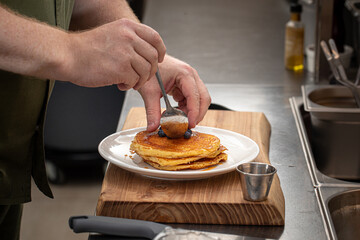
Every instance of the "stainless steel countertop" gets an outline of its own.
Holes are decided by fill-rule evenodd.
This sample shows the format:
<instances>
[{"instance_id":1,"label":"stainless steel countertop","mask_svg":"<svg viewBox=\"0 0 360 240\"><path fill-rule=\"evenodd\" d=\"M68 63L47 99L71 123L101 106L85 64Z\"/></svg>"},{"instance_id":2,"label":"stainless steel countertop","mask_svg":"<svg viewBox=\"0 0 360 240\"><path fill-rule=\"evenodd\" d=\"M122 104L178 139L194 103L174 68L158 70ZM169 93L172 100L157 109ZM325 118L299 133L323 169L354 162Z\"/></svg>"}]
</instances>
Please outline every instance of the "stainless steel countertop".
<instances>
[{"instance_id":1,"label":"stainless steel countertop","mask_svg":"<svg viewBox=\"0 0 360 240\"><path fill-rule=\"evenodd\" d=\"M187 62L197 69L201 77L206 84L214 103L220 104L236 111L249 111L264 112L272 127L272 133L270 141L270 161L277 168L286 204L285 227L230 226L204 226L202 230L210 230L262 238L299 239L328 239L321 216L294 119L289 102L290 96L299 96L301 84L312 80L310 75L305 72L297 74L285 70L283 64L284 26L289 17L288 2L284 0L252 0L232 1L228 0L220 1L213 0L183 1L153 0L147 2L147 7L145 13L144 22L158 31L167 45L168 53ZM122 128L126 115L131 107L144 106L139 94L132 90L127 92L119 123L118 130ZM185 225L185 227L200 229L197 225Z\"/></svg>"}]
</instances>

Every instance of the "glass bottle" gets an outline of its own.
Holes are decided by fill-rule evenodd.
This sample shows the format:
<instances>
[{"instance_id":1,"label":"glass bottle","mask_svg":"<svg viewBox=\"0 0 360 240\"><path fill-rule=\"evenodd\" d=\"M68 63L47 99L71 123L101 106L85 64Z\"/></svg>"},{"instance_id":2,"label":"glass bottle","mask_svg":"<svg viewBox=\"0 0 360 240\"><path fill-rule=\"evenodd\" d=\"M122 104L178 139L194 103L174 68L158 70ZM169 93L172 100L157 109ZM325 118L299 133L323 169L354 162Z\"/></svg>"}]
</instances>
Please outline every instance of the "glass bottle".
<instances>
[{"instance_id":1,"label":"glass bottle","mask_svg":"<svg viewBox=\"0 0 360 240\"><path fill-rule=\"evenodd\" d=\"M297 71L301 71L304 67L304 25L301 21L301 17L302 7L299 3L292 3L290 6L291 17L290 18L286 25L285 36L285 67L290 70Z\"/></svg>"}]
</instances>

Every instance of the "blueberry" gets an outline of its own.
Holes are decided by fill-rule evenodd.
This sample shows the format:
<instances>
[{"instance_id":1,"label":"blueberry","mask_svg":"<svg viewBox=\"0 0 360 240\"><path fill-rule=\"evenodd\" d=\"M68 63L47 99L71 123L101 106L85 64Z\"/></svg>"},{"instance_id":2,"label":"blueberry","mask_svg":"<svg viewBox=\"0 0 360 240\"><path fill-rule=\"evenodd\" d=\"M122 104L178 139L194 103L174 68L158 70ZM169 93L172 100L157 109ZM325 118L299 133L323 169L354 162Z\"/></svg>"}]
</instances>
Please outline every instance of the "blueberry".
<instances>
[{"instance_id":1,"label":"blueberry","mask_svg":"<svg viewBox=\"0 0 360 240\"><path fill-rule=\"evenodd\" d=\"M162 129L160 128L158 132L159 137L166 137L166 135Z\"/></svg>"},{"instance_id":2,"label":"blueberry","mask_svg":"<svg viewBox=\"0 0 360 240\"><path fill-rule=\"evenodd\" d=\"M189 139L191 137L192 133L193 132L189 129L185 132L184 137L185 139Z\"/></svg>"}]
</instances>

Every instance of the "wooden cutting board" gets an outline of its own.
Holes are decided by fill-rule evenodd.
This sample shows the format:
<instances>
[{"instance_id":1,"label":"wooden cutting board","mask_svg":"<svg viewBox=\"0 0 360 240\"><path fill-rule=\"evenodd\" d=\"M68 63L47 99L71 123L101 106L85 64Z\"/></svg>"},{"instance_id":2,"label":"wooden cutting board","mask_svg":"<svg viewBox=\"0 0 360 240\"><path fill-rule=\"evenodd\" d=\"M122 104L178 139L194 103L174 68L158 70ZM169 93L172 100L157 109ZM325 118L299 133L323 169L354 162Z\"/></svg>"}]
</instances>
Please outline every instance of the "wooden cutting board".
<instances>
[{"instance_id":1,"label":"wooden cutting board","mask_svg":"<svg viewBox=\"0 0 360 240\"><path fill-rule=\"evenodd\" d=\"M278 175L274 178L267 201L257 202L243 200L239 174L235 171L206 179L185 181L160 180L142 176L122 169L111 163L105 175L96 211L96 215L145 220L166 223L224 224L249 225L284 225L285 213L285 202ZM204 119L199 125L221 128L237 132L251 138L259 145L260 153L254 161L269 163L269 145L271 126L263 113L251 112L237 112L231 111L209 110ZM144 108L132 108L127 117L123 129L127 129L146 126L146 117Z\"/></svg>"}]
</instances>

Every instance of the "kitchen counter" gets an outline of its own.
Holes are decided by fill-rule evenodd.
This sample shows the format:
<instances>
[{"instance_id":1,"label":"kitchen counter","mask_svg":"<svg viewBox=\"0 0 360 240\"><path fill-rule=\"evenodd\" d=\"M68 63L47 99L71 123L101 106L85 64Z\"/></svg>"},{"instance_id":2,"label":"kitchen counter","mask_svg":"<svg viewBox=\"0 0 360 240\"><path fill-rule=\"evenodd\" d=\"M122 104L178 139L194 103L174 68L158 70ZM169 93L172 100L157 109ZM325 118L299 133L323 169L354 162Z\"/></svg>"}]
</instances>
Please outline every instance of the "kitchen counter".
<instances>
[{"instance_id":1,"label":"kitchen counter","mask_svg":"<svg viewBox=\"0 0 360 240\"><path fill-rule=\"evenodd\" d=\"M285 225L281 227L235 226L215 226L173 225L179 227L229 233L264 239L327 239L328 237L302 148L289 101L289 97L301 95L300 87L303 83L312 81L312 76L305 71L297 74L285 70L283 62L284 27L289 17L289 9L288 2L284 0L210 1L181 1L154 0L148 1L144 17L144 22L158 31L163 38L167 47L168 53L187 62L196 69L208 88L213 102L236 111L243 111L264 112L272 127L272 132L270 142L270 161L277 169L285 199ZM131 90L126 93L125 100L118 126L119 132L131 107L144 107L140 95L135 91ZM311 13L311 8L306 14Z\"/></svg>"}]
</instances>

